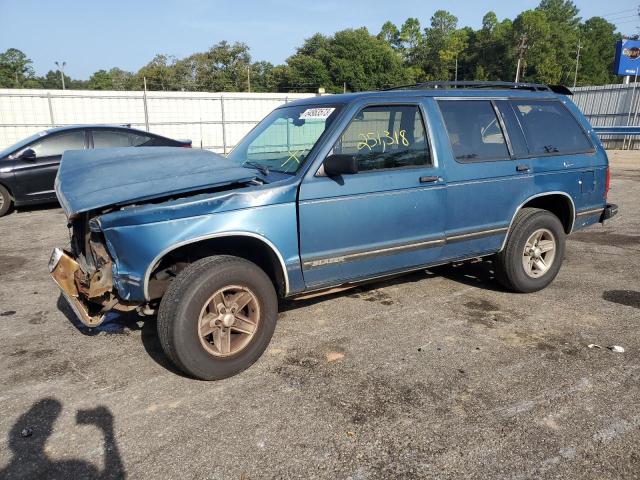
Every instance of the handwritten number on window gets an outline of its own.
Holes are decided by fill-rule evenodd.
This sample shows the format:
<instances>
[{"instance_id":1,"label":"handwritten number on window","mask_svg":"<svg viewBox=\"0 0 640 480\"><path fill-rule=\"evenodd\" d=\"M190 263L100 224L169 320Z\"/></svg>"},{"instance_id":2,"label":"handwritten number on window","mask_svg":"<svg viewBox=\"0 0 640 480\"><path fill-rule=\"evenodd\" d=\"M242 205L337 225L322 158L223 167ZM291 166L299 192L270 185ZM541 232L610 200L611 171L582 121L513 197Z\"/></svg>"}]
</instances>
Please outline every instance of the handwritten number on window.
<instances>
[{"instance_id":1,"label":"handwritten number on window","mask_svg":"<svg viewBox=\"0 0 640 480\"><path fill-rule=\"evenodd\" d=\"M400 145L407 147L411 144L406 137L406 130L402 129L402 130L393 132L385 131L380 131L364 133L359 134L360 140L357 145L357 150L359 151L366 148L370 151L376 146L381 145L383 154L385 152L387 146Z\"/></svg>"}]
</instances>

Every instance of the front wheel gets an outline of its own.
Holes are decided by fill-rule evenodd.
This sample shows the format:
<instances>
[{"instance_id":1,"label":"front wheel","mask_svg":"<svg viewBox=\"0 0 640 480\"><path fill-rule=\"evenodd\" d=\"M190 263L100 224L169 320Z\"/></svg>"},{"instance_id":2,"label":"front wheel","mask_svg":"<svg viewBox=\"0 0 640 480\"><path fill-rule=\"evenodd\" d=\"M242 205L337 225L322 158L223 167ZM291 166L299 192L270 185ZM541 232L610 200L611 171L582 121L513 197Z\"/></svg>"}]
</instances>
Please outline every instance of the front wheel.
<instances>
[{"instance_id":1,"label":"front wheel","mask_svg":"<svg viewBox=\"0 0 640 480\"><path fill-rule=\"evenodd\" d=\"M0 185L0 217L4 216L11 209L12 203L12 199L10 194L6 188Z\"/></svg>"},{"instance_id":2,"label":"front wheel","mask_svg":"<svg viewBox=\"0 0 640 480\"><path fill-rule=\"evenodd\" d=\"M504 249L495 256L496 278L501 284L512 291L527 293L541 290L551 283L558 273L563 260L565 248L565 234L563 226L558 217L546 210L531 208L524 208L516 215Z\"/></svg>"},{"instance_id":3,"label":"front wheel","mask_svg":"<svg viewBox=\"0 0 640 480\"><path fill-rule=\"evenodd\" d=\"M180 369L189 375L204 380L214 380L229 377L249 367L259 358L268 345L274 330L277 317L277 296L269 277L256 264L240 258L229 256L215 256L200 260L188 266L173 280L161 302L158 317L158 334L163 349L172 362Z\"/></svg>"}]
</instances>

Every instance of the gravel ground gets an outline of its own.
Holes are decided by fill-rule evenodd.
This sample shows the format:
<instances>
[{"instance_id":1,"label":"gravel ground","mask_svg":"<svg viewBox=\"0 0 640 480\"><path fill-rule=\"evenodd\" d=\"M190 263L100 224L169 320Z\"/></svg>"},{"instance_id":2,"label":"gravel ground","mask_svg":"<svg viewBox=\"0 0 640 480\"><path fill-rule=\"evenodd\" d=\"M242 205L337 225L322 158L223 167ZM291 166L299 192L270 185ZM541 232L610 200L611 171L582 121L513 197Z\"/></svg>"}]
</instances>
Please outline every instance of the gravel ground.
<instances>
[{"instance_id":1,"label":"gravel ground","mask_svg":"<svg viewBox=\"0 0 640 480\"><path fill-rule=\"evenodd\" d=\"M68 241L64 215L58 207L20 211L0 220L0 478L166 478L185 479L334 478L349 479L408 478L640 478L640 470L640 260L640 160L615 167L610 198L622 211L614 221L570 236L563 268L555 282L543 292L521 296L503 291L491 280L487 263L434 269L327 297L284 304L271 346L254 366L236 377L212 383L191 380L174 371L161 353L153 320L142 321L136 316L119 316L93 332L77 324L48 275L46 266L51 249ZM620 344L626 352L616 354L605 347ZM587 348L592 342L605 348Z\"/></svg>"}]
</instances>

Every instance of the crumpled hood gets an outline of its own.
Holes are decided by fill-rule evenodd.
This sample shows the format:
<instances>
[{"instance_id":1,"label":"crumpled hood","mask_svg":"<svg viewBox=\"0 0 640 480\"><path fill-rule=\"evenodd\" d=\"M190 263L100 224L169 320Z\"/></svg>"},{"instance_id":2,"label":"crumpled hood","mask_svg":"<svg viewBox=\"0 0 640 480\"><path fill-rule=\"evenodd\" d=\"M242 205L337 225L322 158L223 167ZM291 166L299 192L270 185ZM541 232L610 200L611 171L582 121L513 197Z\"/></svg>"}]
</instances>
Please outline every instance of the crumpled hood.
<instances>
[{"instance_id":1,"label":"crumpled hood","mask_svg":"<svg viewBox=\"0 0 640 480\"><path fill-rule=\"evenodd\" d=\"M112 205L129 204L191 191L195 191L248 181L256 177L252 170L241 167L222 156L203 150L167 147L129 147L122 148L68 151L64 153L55 182L56 194L66 214L70 218L79 213Z\"/></svg>"}]
</instances>

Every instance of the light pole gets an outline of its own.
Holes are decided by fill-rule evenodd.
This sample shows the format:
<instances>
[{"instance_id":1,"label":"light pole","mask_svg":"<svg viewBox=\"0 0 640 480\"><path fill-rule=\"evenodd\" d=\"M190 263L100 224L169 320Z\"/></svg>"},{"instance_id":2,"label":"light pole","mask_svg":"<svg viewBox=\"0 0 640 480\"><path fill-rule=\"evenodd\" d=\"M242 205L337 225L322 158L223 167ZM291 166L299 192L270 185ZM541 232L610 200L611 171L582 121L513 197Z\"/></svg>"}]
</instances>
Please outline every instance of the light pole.
<instances>
[{"instance_id":1,"label":"light pole","mask_svg":"<svg viewBox=\"0 0 640 480\"><path fill-rule=\"evenodd\" d=\"M60 63L58 61L54 61L55 65L57 66L60 73L62 85L62 89L65 90L64 72L64 68L66 64L66 62L64 61Z\"/></svg>"}]
</instances>

